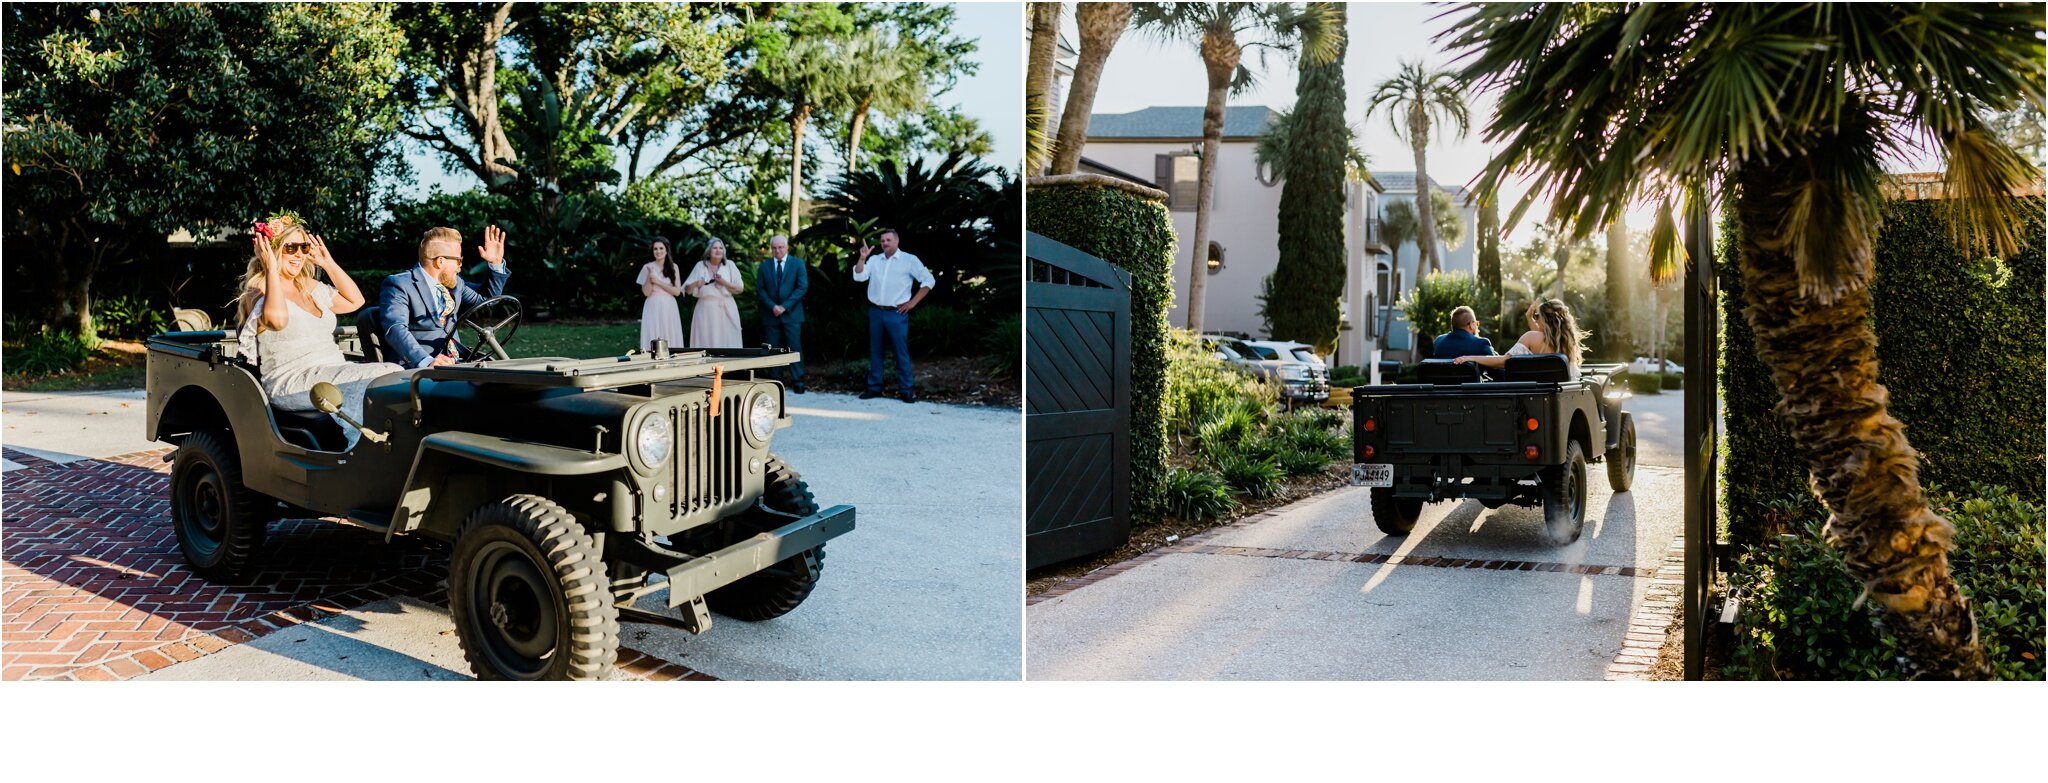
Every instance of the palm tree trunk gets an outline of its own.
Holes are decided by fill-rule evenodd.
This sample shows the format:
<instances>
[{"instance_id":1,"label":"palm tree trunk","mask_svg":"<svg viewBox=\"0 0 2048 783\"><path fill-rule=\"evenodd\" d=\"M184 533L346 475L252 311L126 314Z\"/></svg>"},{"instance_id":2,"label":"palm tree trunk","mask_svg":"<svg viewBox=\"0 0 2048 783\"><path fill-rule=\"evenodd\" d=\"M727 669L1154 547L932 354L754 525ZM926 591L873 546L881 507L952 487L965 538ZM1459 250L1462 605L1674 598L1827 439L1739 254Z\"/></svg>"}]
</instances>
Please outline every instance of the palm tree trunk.
<instances>
[{"instance_id":1,"label":"palm tree trunk","mask_svg":"<svg viewBox=\"0 0 2048 783\"><path fill-rule=\"evenodd\" d=\"M791 134L791 174L789 196L789 220L788 235L793 237L799 232L800 224L803 151L802 147L803 133L808 118L809 106L800 105L792 111L790 120Z\"/></svg>"},{"instance_id":2,"label":"palm tree trunk","mask_svg":"<svg viewBox=\"0 0 2048 783\"><path fill-rule=\"evenodd\" d=\"M1238 66L1242 52L1231 29L1226 25L1209 27L1200 46L1209 84L1203 120L1204 137L1199 172L1195 225L1190 272L1187 328L1200 333L1204 323L1210 215L1214 186L1214 171L1218 160L1230 78Z\"/></svg>"},{"instance_id":3,"label":"palm tree trunk","mask_svg":"<svg viewBox=\"0 0 2048 783\"><path fill-rule=\"evenodd\" d=\"M1754 332L1760 357L1769 365L1782 397L1776 409L1809 465L1813 489L1831 513L1825 534L1844 554L1847 567L1865 583L1868 596L1888 611L1884 621L1906 645L1921 677L1981 679L1990 674L1969 604L1950 576L1946 556L1954 535L1954 525L1929 509L1917 477L1918 455L1905 438L1901 423L1887 413L1887 390L1878 383L1877 339L1867 322L1871 299L1866 262L1856 288L1825 302L1818 292L1804 290L1781 225L1792 211L1791 191L1799 180L1797 167L1761 164L1739 171L1740 266L1746 295L1744 316Z\"/></svg>"},{"instance_id":4,"label":"palm tree trunk","mask_svg":"<svg viewBox=\"0 0 2048 783\"><path fill-rule=\"evenodd\" d=\"M1607 346L1610 357L1626 361L1631 358L1633 328L1630 309L1631 301L1628 270L1630 266L1627 226L1625 220L1616 220L1609 227L1607 235L1606 262L1606 293L1609 313L1607 335L1603 336L1603 344Z\"/></svg>"},{"instance_id":5,"label":"palm tree trunk","mask_svg":"<svg viewBox=\"0 0 2048 783\"><path fill-rule=\"evenodd\" d=\"M1032 35L1028 58L1026 93L1027 149L1026 176L1036 176L1044 171L1050 156L1051 139L1046 126L1052 118L1051 97L1054 84L1057 49L1058 21L1063 4L1056 2L1034 2L1027 5Z\"/></svg>"},{"instance_id":6,"label":"palm tree trunk","mask_svg":"<svg viewBox=\"0 0 2048 783\"><path fill-rule=\"evenodd\" d=\"M846 171L849 175L857 170L857 160L865 124L865 118L872 103L872 95L862 98L852 117L847 148L847 160Z\"/></svg>"},{"instance_id":7,"label":"palm tree trunk","mask_svg":"<svg viewBox=\"0 0 2048 783\"><path fill-rule=\"evenodd\" d=\"M1129 3L1078 3L1075 14L1080 40L1080 54L1062 113L1050 170L1050 174L1069 174L1077 169L1090 121L1093 101L1097 91L1104 63L1129 23L1133 11Z\"/></svg>"},{"instance_id":8,"label":"palm tree trunk","mask_svg":"<svg viewBox=\"0 0 2048 783\"><path fill-rule=\"evenodd\" d=\"M1427 175L1425 148L1427 144L1430 126L1428 114L1418 105L1411 110L1409 121L1410 137L1414 152L1416 185L1415 210L1420 224L1417 242L1421 253L1418 263L1419 277L1423 262L1427 264L1428 272L1432 273L1441 271L1437 248L1437 243L1431 194L1433 190Z\"/></svg>"}]
</instances>

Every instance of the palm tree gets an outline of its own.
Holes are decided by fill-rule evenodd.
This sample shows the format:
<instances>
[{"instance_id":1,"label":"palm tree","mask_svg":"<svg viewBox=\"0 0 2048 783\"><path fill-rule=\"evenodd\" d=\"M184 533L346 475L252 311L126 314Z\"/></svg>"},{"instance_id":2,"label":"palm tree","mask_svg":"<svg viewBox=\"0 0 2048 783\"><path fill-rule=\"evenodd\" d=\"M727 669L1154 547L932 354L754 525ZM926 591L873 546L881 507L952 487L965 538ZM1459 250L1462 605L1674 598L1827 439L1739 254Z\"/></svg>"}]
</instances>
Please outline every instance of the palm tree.
<instances>
[{"instance_id":1,"label":"palm tree","mask_svg":"<svg viewBox=\"0 0 2048 783\"><path fill-rule=\"evenodd\" d=\"M1051 99L1055 77L1060 16L1064 5L1059 2L1033 2L1026 4L1031 37L1027 66L1026 102L1027 144L1026 173L1032 177L1044 172L1051 153L1052 138L1046 127L1052 118Z\"/></svg>"},{"instance_id":2,"label":"palm tree","mask_svg":"<svg viewBox=\"0 0 2048 783\"><path fill-rule=\"evenodd\" d=\"M1390 126L1398 136L1409 142L1414 152L1417 194L1434 191L1427 173L1426 151L1433 125L1449 122L1458 138L1468 132L1469 114L1463 95L1464 89L1453 72L1432 70L1418 61L1404 61L1398 74L1380 82L1368 104L1367 118L1385 106ZM1430 272L1440 271L1441 265L1434 231L1433 204L1420 198L1416 208L1422 232L1417 241Z\"/></svg>"},{"instance_id":3,"label":"palm tree","mask_svg":"<svg viewBox=\"0 0 2048 783\"><path fill-rule=\"evenodd\" d=\"M1612 355L1607 358L1629 361L1628 351L1632 353L1631 290L1629 234L1625 220L1614 220L1607 229L1605 254L1606 264L1605 292L1608 306L1607 333L1602 339Z\"/></svg>"},{"instance_id":4,"label":"palm tree","mask_svg":"<svg viewBox=\"0 0 2048 783\"><path fill-rule=\"evenodd\" d=\"M1391 287L1389 306L1398 298L1401 289L1399 277L1400 273L1399 254L1401 247L1408 242L1417 240L1420 234L1420 224L1413 203L1408 201L1387 201L1383 205L1381 230L1383 239L1391 250Z\"/></svg>"},{"instance_id":5,"label":"palm tree","mask_svg":"<svg viewBox=\"0 0 2048 783\"><path fill-rule=\"evenodd\" d=\"M787 120L790 132L789 234L793 236L799 231L802 199L803 134L815 112L836 112L849 103L849 92L859 65L848 59L850 39L822 35L799 38L775 56L765 57L755 66L761 77L774 85L788 105Z\"/></svg>"},{"instance_id":6,"label":"palm tree","mask_svg":"<svg viewBox=\"0 0 2048 783\"><path fill-rule=\"evenodd\" d=\"M849 63L859 63L858 67L848 69L848 93L853 106L846 150L846 170L855 170L868 115L873 111L887 115L913 111L923 106L928 88L925 76L925 57L915 50L900 46L873 31L862 31L850 41L847 48Z\"/></svg>"},{"instance_id":7,"label":"palm tree","mask_svg":"<svg viewBox=\"0 0 2048 783\"><path fill-rule=\"evenodd\" d=\"M1050 170L1052 174L1073 173L1077 168L1091 117L1092 106L1104 64L1115 44L1130 23L1133 11L1131 3L1084 3L1077 3L1074 11L1080 42L1080 51L1061 117Z\"/></svg>"},{"instance_id":8,"label":"palm tree","mask_svg":"<svg viewBox=\"0 0 2048 783\"><path fill-rule=\"evenodd\" d=\"M1482 177L1482 190L1513 174L1533 177L1531 193L1551 199L1550 217L1582 237L1619 218L1632 202L1662 204L1650 241L1653 277L1672 277L1681 264L1673 208L1680 198L1699 206L1717 183L1730 186L1747 320L1781 393L1780 410L1811 471L1812 487L1832 514L1826 532L1900 637L1921 676L1981 678L1989 673L1969 603L1951 578L1946 559L1955 527L1929 508L1917 476L1918 456L1886 409L1869 315L1874 242L1883 203L1881 159L1913 142L1932 143L1947 159L1944 183L1957 240L1981 250L2011 252L2019 243L2021 205L2008 195L2041 174L1985 123L1991 113L2043 105L2044 19L2037 4L1700 4L1473 4L1446 34L1468 60L1463 79L1501 92L1497 113L1485 135L1499 150Z\"/></svg>"},{"instance_id":9,"label":"palm tree","mask_svg":"<svg viewBox=\"0 0 2048 783\"><path fill-rule=\"evenodd\" d=\"M1283 23L1281 15L1290 12L1286 7L1249 2L1138 3L1134 9L1135 25L1170 41L1196 41L1203 61L1208 87L1203 120L1203 139L1198 178L1195 230L1192 241L1187 329L1200 332L1204 320L1208 249L1215 166L1219 156L1227 97L1249 88L1255 82L1252 72L1241 64L1246 47L1273 45L1239 40L1241 34L1257 30L1270 30ZM1327 39L1303 42L1310 49L1331 45Z\"/></svg>"}]
</instances>

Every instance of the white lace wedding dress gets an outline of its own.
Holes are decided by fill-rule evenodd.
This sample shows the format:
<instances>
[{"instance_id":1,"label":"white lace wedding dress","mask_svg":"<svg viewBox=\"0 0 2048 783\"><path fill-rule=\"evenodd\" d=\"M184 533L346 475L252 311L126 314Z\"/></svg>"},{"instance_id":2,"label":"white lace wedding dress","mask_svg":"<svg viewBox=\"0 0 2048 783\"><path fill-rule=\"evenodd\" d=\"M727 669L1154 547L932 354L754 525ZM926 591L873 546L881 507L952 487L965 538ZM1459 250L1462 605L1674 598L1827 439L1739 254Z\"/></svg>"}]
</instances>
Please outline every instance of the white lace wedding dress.
<instances>
[{"instance_id":1,"label":"white lace wedding dress","mask_svg":"<svg viewBox=\"0 0 2048 783\"><path fill-rule=\"evenodd\" d=\"M288 299L289 317L284 330L259 329L264 298L259 296L238 338L243 356L259 366L261 384L272 406L284 411L315 411L308 394L315 384L323 381L335 384L343 394L342 411L360 423L367 386L376 378L406 369L397 364L349 362L333 338L338 319L332 308L336 290L321 282L311 294L322 314L310 313ZM340 426L348 436L347 450L352 449L361 435L356 428L345 423Z\"/></svg>"}]
</instances>

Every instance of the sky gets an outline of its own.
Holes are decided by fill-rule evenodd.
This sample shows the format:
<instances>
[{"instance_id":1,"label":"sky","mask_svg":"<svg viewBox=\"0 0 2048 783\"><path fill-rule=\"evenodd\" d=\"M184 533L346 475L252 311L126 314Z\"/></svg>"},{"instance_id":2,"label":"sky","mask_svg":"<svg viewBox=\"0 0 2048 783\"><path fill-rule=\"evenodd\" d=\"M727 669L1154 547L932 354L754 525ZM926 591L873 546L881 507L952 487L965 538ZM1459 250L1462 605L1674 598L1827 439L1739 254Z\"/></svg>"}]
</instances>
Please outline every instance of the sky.
<instances>
[{"instance_id":1,"label":"sky","mask_svg":"<svg viewBox=\"0 0 2048 783\"><path fill-rule=\"evenodd\" d=\"M937 97L940 102L960 105L963 113L978 120L993 139L994 152L987 160L1013 173L1021 168L1023 112L1023 4L1014 2L983 3L967 2L954 4L959 11L955 34L978 42L979 48L973 57L980 64L976 74L963 77L951 92ZM415 144L407 156L416 180L407 193L416 199L435 187L452 193L474 189L480 182L468 172L444 173L440 157Z\"/></svg>"},{"instance_id":2,"label":"sky","mask_svg":"<svg viewBox=\"0 0 2048 783\"><path fill-rule=\"evenodd\" d=\"M1345 63L1346 118L1359 132L1359 146L1369 156L1372 170L1413 171L1412 149L1395 135L1383 113L1366 121L1363 110L1374 86L1397 71L1402 60L1418 59L1435 68L1449 67L1451 58L1431 40L1449 26L1450 19L1431 19L1455 6L1414 3L1354 3L1348 6L1348 44ZM1095 113L1122 113L1154 106L1203 106L1207 88L1198 52L1191 43L1163 42L1148 33L1130 32L1120 39L1106 64L1094 107ZM1427 154L1432 181L1469 186L1492 156L1492 146L1481 142L1481 130L1492 115L1495 102L1491 94L1477 93L1469 97L1472 131L1461 140L1437 128ZM1244 62L1260 76L1257 86L1230 100L1230 105L1264 105L1277 110L1292 107L1297 74L1289 55L1271 51L1262 66L1257 49L1248 49ZM1517 244L1530 238L1549 202L1541 199L1508 235L1508 243ZM1517 181L1504 186L1502 219L1528 188ZM1627 221L1633 230L1648 229L1655 211L1644 208L1630 211ZM1067 41L1078 43L1070 13L1062 20ZM1912 170L1930 170L1934 165L1923 157L1906 166Z\"/></svg>"}]
</instances>

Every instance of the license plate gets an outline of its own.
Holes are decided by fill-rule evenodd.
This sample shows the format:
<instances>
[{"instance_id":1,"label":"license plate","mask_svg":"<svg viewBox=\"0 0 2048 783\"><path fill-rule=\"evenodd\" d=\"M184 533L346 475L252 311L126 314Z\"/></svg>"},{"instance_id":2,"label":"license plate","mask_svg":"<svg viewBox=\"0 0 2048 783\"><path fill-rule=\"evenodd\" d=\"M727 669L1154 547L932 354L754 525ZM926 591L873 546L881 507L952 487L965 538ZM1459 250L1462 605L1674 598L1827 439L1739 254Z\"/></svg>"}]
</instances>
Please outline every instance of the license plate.
<instances>
[{"instance_id":1,"label":"license plate","mask_svg":"<svg viewBox=\"0 0 2048 783\"><path fill-rule=\"evenodd\" d=\"M1353 486L1380 487L1384 488L1392 486L1392 476L1393 472L1391 464L1355 464L1352 469L1351 482Z\"/></svg>"}]
</instances>

